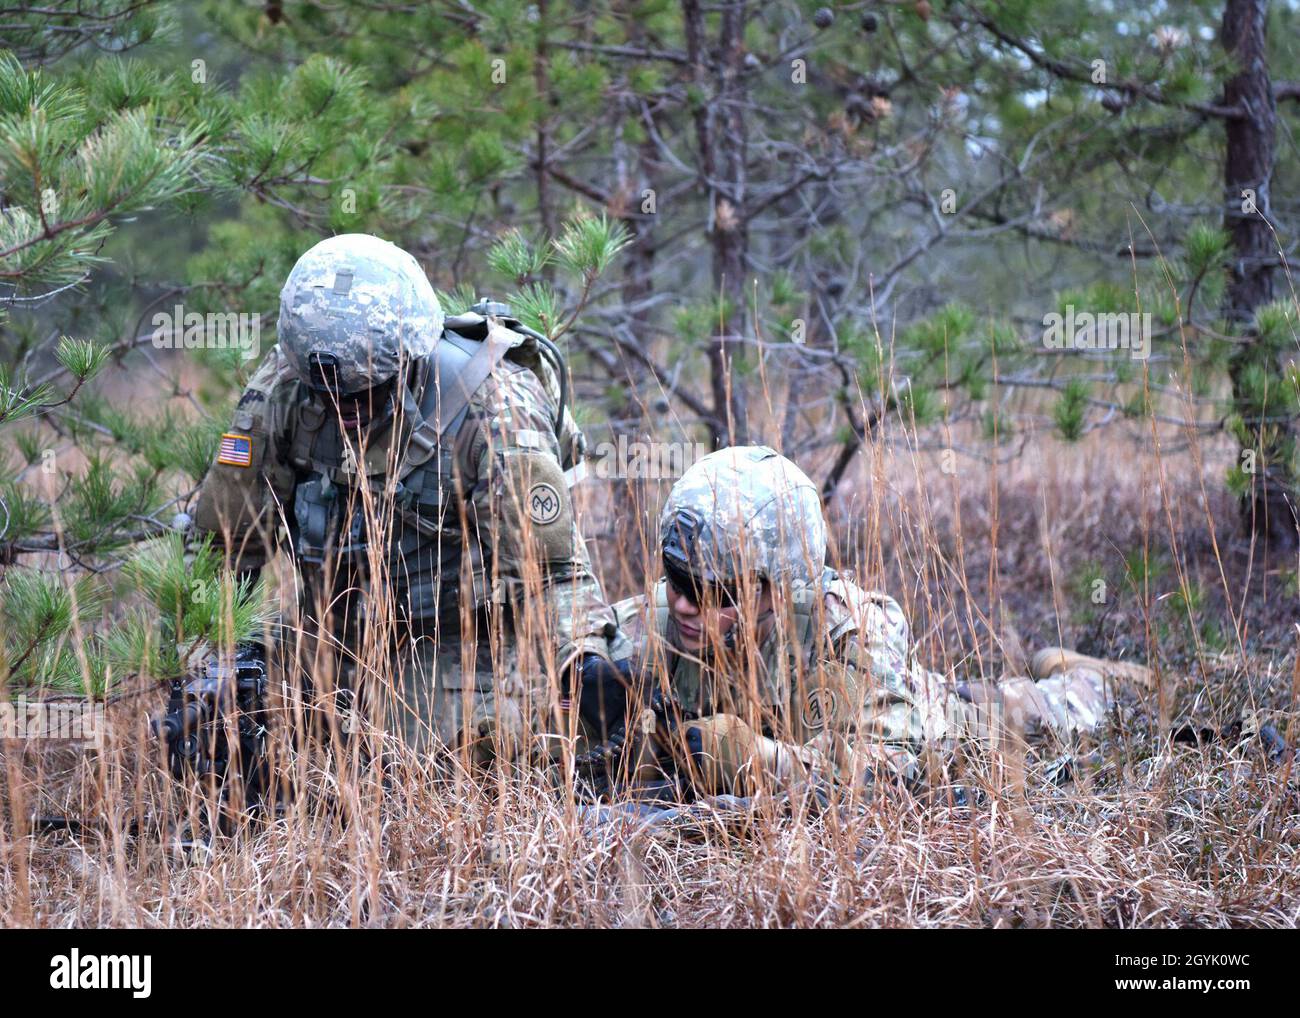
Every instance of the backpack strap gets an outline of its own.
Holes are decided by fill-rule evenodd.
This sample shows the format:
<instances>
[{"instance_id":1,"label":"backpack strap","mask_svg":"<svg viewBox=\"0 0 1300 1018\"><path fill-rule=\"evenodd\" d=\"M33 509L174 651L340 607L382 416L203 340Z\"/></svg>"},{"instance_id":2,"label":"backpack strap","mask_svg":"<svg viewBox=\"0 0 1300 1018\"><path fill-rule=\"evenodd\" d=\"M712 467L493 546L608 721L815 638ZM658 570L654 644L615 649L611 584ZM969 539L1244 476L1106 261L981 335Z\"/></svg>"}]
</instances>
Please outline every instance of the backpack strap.
<instances>
[{"instance_id":1,"label":"backpack strap","mask_svg":"<svg viewBox=\"0 0 1300 1018\"><path fill-rule=\"evenodd\" d=\"M504 328L492 328L483 341L468 339L446 330L434 349L434 359L421 402L411 418L415 421L398 475L399 481L429 459L439 447L443 438L456 433L467 412L470 400L511 348L518 344L518 337Z\"/></svg>"}]
</instances>

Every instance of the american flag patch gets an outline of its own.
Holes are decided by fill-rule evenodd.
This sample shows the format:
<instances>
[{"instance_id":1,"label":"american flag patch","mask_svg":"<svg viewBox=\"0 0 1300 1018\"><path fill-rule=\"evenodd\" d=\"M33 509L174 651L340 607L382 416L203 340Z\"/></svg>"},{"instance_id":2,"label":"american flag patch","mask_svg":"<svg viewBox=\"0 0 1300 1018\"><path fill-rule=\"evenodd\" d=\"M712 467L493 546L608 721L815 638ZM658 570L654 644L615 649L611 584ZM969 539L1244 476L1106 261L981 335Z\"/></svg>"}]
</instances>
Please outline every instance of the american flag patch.
<instances>
[{"instance_id":1,"label":"american flag patch","mask_svg":"<svg viewBox=\"0 0 1300 1018\"><path fill-rule=\"evenodd\" d=\"M232 433L222 434L217 462L221 464L243 467L250 467L252 458L251 436Z\"/></svg>"}]
</instances>

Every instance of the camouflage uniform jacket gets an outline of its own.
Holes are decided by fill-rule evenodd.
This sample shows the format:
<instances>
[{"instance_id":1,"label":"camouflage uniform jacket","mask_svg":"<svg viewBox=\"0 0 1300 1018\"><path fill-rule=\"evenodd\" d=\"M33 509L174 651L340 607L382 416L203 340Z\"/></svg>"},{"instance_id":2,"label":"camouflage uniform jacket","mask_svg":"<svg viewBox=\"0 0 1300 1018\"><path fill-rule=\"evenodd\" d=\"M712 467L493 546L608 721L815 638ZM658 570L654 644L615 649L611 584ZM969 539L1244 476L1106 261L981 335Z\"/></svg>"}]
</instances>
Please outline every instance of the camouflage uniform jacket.
<instances>
[{"instance_id":1,"label":"camouflage uniform jacket","mask_svg":"<svg viewBox=\"0 0 1300 1018\"><path fill-rule=\"evenodd\" d=\"M477 610L494 606L503 616L541 609L533 630L547 637L561 666L581 652L606 653L613 625L576 523L568 486L581 475L584 441L566 408L557 436L558 383L546 362L522 346L497 363L438 447L415 470L404 469L411 433L427 390L407 394L402 414L367 434L366 445L355 449L322 402L297 380L278 345L270 351L239 399L231 429L201 487L195 518L196 531L216 534L227 546L237 569L259 568L287 533L304 580L302 602L335 598L342 587L358 588L361 615L379 586L390 592L399 617L426 632L465 606ZM371 532L387 552L376 556L366 550ZM470 343L447 332L441 342ZM371 578L377 560L385 576Z\"/></svg>"},{"instance_id":2,"label":"camouflage uniform jacket","mask_svg":"<svg viewBox=\"0 0 1300 1018\"><path fill-rule=\"evenodd\" d=\"M917 752L925 743L950 742L961 727L965 707L944 677L916 667L911 658L911 632L900 605L886 594L868 592L828 568L818 584L796 587L784 608L789 618L773 620L755 653L715 652L707 662L678 650L665 581L659 581L651 598L639 595L613 606L623 637L614 656L631 657L640 675L666 675L683 708L701 716L722 713L735 714L768 737L794 748L802 760L846 782L882 771L908 779L917 777Z\"/></svg>"}]
</instances>

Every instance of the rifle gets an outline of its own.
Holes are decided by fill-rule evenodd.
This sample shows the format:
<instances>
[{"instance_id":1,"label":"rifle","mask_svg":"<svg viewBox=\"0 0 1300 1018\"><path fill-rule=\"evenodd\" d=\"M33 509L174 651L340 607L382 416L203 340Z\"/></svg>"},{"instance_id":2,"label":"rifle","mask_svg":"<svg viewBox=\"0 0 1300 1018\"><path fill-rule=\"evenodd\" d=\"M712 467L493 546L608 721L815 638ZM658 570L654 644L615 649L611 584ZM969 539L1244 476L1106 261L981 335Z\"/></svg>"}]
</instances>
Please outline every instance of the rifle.
<instances>
[{"instance_id":1,"label":"rifle","mask_svg":"<svg viewBox=\"0 0 1300 1018\"><path fill-rule=\"evenodd\" d=\"M671 691L656 689L636 715L629 711L606 740L575 759L575 772L580 780L579 795L593 802L608 801L625 792L638 801L680 801L694 797L688 772L680 767L671 743L685 722L698 719L698 715L686 709ZM625 771L630 771L629 780L623 780ZM642 758L647 747L651 751L648 757ZM629 732L629 722L636 727Z\"/></svg>"},{"instance_id":2,"label":"rifle","mask_svg":"<svg viewBox=\"0 0 1300 1018\"><path fill-rule=\"evenodd\" d=\"M172 776L185 786L196 782L218 795L225 805L234 790L243 787L243 808L251 810L258 807L270 786L269 764L266 758L267 714L265 702L267 683L267 657L264 645L252 642L236 645L233 661L227 664L214 657L200 673L174 680L165 713L150 722L154 735L162 741ZM227 720L234 720L235 734L232 739Z\"/></svg>"}]
</instances>

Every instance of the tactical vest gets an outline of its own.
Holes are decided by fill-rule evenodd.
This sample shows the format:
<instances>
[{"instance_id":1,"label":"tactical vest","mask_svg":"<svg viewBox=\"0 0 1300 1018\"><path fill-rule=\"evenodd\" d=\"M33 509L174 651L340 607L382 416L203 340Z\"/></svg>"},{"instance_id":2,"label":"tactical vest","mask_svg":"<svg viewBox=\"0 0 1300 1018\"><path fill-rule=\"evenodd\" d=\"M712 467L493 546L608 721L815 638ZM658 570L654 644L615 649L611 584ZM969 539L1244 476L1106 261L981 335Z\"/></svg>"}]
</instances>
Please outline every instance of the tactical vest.
<instances>
[{"instance_id":1,"label":"tactical vest","mask_svg":"<svg viewBox=\"0 0 1300 1018\"><path fill-rule=\"evenodd\" d=\"M312 607L321 596L331 601L351 587L363 591L335 609L336 620L341 611L349 616L343 627L352 625L364 614L381 577L371 577L374 559L386 573L385 594L391 594L399 620L431 635L437 621L457 619L462 601L474 607L486 600L487 590L462 590L462 565L466 554L482 556L477 546L467 548L462 526L462 499L455 474L456 438L468 414L469 391L457 390L459 382L476 389L508 350L484 351L485 342L446 331L435 348L419 400L403 385L403 414L411 435L396 458L395 479L388 470L368 475L365 462L357 464L338 427L326 426L331 410L301 387L288 442L288 458L297 476L289 532L303 574L305 602ZM374 495L371 513L381 520L378 531L387 547L372 556L366 506L359 493L364 483ZM335 579L328 590L325 581L332 570Z\"/></svg>"}]
</instances>

